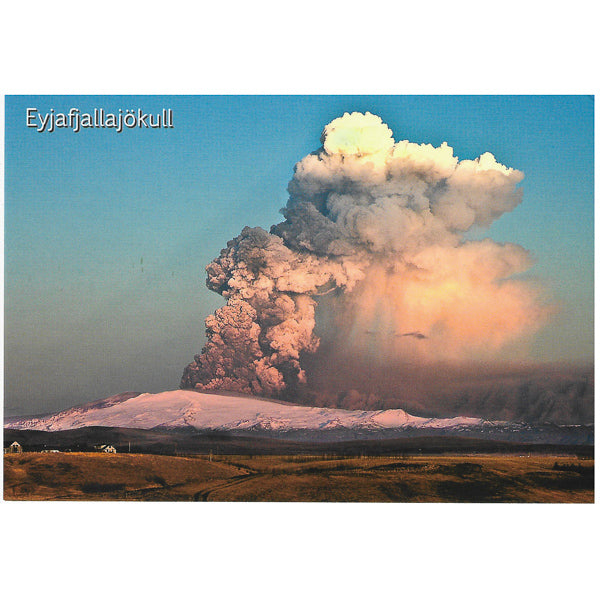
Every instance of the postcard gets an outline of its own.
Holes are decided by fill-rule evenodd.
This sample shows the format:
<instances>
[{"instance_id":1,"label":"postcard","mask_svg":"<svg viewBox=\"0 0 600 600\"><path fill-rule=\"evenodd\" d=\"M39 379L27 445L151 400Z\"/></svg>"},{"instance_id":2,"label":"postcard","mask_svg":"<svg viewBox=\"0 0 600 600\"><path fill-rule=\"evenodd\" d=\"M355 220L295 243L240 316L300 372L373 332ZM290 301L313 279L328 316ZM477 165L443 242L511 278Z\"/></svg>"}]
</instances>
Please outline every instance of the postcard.
<instances>
[{"instance_id":1,"label":"postcard","mask_svg":"<svg viewBox=\"0 0 600 600\"><path fill-rule=\"evenodd\" d=\"M267 502L474 503L594 503L594 97L588 96L12 96L5 97L5 297L4 500L45 500Z\"/></svg>"}]
</instances>

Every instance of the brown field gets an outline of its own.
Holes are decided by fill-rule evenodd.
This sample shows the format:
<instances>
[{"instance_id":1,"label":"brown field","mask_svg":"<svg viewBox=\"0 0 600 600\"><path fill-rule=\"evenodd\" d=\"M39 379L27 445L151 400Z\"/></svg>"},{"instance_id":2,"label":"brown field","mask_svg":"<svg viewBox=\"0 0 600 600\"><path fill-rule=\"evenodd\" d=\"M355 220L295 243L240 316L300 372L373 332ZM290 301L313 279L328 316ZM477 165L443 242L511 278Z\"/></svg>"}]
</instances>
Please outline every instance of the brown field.
<instances>
[{"instance_id":1,"label":"brown field","mask_svg":"<svg viewBox=\"0 0 600 600\"><path fill-rule=\"evenodd\" d=\"M521 502L544 503L590 503L594 501L594 461L562 456L513 456L491 455L399 458L390 457L341 458L317 456L216 456L168 456L143 454L62 453L58 454L25 453L4 456L4 500L137 500L160 501L287 501L346 502Z\"/></svg>"}]
</instances>

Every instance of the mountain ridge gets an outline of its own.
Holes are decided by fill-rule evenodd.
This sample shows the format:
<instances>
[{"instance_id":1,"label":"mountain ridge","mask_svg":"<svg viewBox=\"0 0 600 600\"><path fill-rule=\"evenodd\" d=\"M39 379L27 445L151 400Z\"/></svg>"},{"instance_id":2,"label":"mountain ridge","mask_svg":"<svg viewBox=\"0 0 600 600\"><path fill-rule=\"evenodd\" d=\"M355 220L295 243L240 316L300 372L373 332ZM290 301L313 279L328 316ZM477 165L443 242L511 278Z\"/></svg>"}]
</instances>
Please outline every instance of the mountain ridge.
<instances>
[{"instance_id":1,"label":"mountain ridge","mask_svg":"<svg viewBox=\"0 0 600 600\"><path fill-rule=\"evenodd\" d=\"M533 443L574 444L593 444L594 425L577 425L533 424L505 421L492 421L475 417L431 418L411 415L402 409L368 410L354 410L308 406L237 394L200 392L189 390L174 390L157 393L126 392L43 416L5 418L5 429L47 432L60 432L86 428L133 429L158 432L188 432L192 435L221 434L312 443L344 441L406 439L416 436L452 437L465 436L473 439Z\"/></svg>"},{"instance_id":2,"label":"mountain ridge","mask_svg":"<svg viewBox=\"0 0 600 600\"><path fill-rule=\"evenodd\" d=\"M5 419L5 426L17 429L31 429L54 431L90 426L132 427L142 429L191 427L196 429L222 431L235 430L240 431L249 430L282 431L290 430L367 429L441 428L485 426L488 420L472 417L430 418L414 416L401 409L391 409L370 411L312 407L248 396L203 393L189 390L172 390L153 394L149 393L126 392L46 415L26 417L11 417Z\"/></svg>"}]
</instances>

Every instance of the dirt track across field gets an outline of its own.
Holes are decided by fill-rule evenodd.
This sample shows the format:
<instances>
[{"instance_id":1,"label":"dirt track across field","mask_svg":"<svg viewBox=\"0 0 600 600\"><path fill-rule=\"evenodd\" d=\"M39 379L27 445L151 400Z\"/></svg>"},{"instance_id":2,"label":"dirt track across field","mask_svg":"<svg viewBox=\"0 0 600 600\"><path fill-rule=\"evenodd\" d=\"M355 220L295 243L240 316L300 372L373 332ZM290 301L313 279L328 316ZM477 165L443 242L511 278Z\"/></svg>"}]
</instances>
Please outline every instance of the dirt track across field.
<instances>
[{"instance_id":1,"label":"dirt track across field","mask_svg":"<svg viewBox=\"0 0 600 600\"><path fill-rule=\"evenodd\" d=\"M347 458L320 456L168 456L143 454L55 453L24 453L4 456L4 500L11 500L266 501L361 502L489 502L587 503L594 502L594 461L565 456L516 456L486 455L435 457L351 457Z\"/></svg>"}]
</instances>

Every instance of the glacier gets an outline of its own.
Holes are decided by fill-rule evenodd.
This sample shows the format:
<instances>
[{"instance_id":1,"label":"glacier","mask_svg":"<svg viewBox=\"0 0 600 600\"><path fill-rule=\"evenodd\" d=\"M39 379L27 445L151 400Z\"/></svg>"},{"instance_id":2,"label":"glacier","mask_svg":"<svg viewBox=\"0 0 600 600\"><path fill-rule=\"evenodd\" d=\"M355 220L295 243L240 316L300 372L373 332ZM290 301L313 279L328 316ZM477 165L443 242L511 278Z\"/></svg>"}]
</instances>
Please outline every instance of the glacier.
<instances>
[{"instance_id":1,"label":"glacier","mask_svg":"<svg viewBox=\"0 0 600 600\"><path fill-rule=\"evenodd\" d=\"M306 406L248 396L204 393L190 390L175 390L156 393L122 394L47 415L30 417L14 417L5 419L5 428L58 431L94 426L144 429L165 428L193 428L199 430L228 431L260 431L279 432L303 430L312 431L329 431L338 429L372 431L406 429L449 429L494 426L502 423L472 417L429 418L410 415L402 409L393 409L372 411L338 409Z\"/></svg>"}]
</instances>

